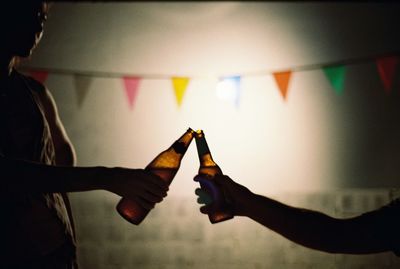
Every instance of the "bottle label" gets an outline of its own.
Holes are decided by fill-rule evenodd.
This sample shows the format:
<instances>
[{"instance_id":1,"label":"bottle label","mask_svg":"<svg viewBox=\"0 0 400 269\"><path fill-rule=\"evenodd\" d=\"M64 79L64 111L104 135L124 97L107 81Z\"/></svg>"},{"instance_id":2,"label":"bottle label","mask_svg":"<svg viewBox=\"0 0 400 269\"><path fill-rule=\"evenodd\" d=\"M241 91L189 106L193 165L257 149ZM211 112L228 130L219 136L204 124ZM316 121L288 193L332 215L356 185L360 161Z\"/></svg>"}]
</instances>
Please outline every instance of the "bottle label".
<instances>
[{"instance_id":1,"label":"bottle label","mask_svg":"<svg viewBox=\"0 0 400 269\"><path fill-rule=\"evenodd\" d=\"M176 141L173 145L174 146L172 146L175 152L179 154L184 154L186 150L186 148L185 143Z\"/></svg>"}]
</instances>

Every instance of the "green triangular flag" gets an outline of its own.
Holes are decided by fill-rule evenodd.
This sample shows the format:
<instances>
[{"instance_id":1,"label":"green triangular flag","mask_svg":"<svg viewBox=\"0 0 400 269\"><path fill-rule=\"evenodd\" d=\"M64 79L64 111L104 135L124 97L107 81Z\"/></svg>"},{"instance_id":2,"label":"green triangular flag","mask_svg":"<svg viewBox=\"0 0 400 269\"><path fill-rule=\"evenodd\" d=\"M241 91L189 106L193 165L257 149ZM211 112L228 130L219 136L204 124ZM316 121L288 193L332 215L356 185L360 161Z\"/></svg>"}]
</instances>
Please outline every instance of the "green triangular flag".
<instances>
[{"instance_id":1,"label":"green triangular flag","mask_svg":"<svg viewBox=\"0 0 400 269\"><path fill-rule=\"evenodd\" d=\"M345 66L327 66L329 67L324 67L323 70L325 74L329 80L334 89L337 94L342 94L344 88L344 84L345 72L346 71Z\"/></svg>"}]
</instances>

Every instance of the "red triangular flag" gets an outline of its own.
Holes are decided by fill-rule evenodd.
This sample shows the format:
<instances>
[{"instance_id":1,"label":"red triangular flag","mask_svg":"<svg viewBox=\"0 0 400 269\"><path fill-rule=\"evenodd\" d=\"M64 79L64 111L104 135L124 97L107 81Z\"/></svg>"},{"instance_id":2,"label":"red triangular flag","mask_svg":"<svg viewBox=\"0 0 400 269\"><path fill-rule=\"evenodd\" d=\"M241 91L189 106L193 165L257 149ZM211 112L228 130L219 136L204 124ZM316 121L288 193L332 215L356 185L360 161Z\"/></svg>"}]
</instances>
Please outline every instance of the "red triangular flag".
<instances>
[{"instance_id":1,"label":"red triangular flag","mask_svg":"<svg viewBox=\"0 0 400 269\"><path fill-rule=\"evenodd\" d=\"M43 84L47 79L49 74L47 71L31 71L29 72L30 76L31 76L36 80Z\"/></svg>"},{"instance_id":2,"label":"red triangular flag","mask_svg":"<svg viewBox=\"0 0 400 269\"><path fill-rule=\"evenodd\" d=\"M273 73L273 75L280 91L284 99L286 100L288 90L288 86L292 71L288 70L289 71L277 72Z\"/></svg>"},{"instance_id":3,"label":"red triangular flag","mask_svg":"<svg viewBox=\"0 0 400 269\"><path fill-rule=\"evenodd\" d=\"M383 83L385 92L389 94L391 91L395 72L395 68L398 62L398 57L396 56L391 56L387 57L383 57L376 60L376 63L379 75Z\"/></svg>"},{"instance_id":4,"label":"red triangular flag","mask_svg":"<svg viewBox=\"0 0 400 269\"><path fill-rule=\"evenodd\" d=\"M138 77L123 77L123 80L125 88L125 92L127 96L129 105L132 110L134 103L137 94L139 83L141 79Z\"/></svg>"}]
</instances>

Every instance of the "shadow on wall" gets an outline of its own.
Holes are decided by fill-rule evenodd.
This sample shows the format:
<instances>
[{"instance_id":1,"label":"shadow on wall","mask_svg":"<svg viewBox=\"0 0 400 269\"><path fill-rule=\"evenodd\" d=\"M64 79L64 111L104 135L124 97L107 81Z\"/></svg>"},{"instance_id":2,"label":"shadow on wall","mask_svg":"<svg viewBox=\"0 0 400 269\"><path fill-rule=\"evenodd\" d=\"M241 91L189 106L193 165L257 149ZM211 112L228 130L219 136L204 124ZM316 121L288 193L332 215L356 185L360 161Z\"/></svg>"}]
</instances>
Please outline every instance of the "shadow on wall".
<instances>
[{"instance_id":1,"label":"shadow on wall","mask_svg":"<svg viewBox=\"0 0 400 269\"><path fill-rule=\"evenodd\" d=\"M375 64L355 66L348 69L345 90L337 109L341 110L341 123L339 123L341 129L342 137L346 142L340 146L341 150L339 155L341 166L341 172L338 180L340 187L396 187L400 186L399 174L400 152L400 74L398 70L393 82L392 92L388 94L383 90L383 86L377 73ZM375 78L372 74L376 74Z\"/></svg>"}]
</instances>

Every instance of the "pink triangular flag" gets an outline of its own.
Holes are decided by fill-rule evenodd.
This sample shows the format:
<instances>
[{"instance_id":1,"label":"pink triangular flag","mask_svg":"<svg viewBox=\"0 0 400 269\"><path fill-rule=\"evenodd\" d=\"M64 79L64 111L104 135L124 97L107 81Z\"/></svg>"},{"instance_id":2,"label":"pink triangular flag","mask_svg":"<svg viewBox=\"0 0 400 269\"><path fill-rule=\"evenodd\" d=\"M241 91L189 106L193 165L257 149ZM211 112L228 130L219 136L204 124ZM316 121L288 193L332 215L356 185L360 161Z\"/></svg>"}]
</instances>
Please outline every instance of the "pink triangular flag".
<instances>
[{"instance_id":1,"label":"pink triangular flag","mask_svg":"<svg viewBox=\"0 0 400 269\"><path fill-rule=\"evenodd\" d=\"M132 110L133 107L136 96L137 96L138 88L141 78L137 77L123 77L123 80L125 88L125 92L127 96L129 105L129 106Z\"/></svg>"},{"instance_id":2,"label":"pink triangular flag","mask_svg":"<svg viewBox=\"0 0 400 269\"><path fill-rule=\"evenodd\" d=\"M389 94L391 92L392 88L393 80L395 72L395 69L399 59L398 58L397 56L390 56L388 57L383 57L376 60L376 63L378 70L379 75L383 83L385 92Z\"/></svg>"},{"instance_id":3,"label":"pink triangular flag","mask_svg":"<svg viewBox=\"0 0 400 269\"><path fill-rule=\"evenodd\" d=\"M29 72L30 76L31 76L36 80L43 84L46 80L47 80L48 76L49 73L46 71L31 71Z\"/></svg>"}]
</instances>

